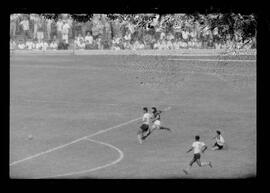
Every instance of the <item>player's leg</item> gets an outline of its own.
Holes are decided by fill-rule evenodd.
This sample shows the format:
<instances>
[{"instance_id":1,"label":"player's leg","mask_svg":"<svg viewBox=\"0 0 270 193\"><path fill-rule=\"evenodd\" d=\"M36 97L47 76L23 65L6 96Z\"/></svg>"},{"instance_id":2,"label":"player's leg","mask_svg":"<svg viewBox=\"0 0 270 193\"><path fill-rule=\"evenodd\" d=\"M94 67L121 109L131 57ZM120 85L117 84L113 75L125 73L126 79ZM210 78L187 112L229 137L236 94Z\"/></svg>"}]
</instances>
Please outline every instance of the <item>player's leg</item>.
<instances>
[{"instance_id":1,"label":"player's leg","mask_svg":"<svg viewBox=\"0 0 270 193\"><path fill-rule=\"evenodd\" d=\"M191 160L187 168L182 170L184 171L183 172L186 174L188 174L190 170L192 167L193 163L197 162L196 161L196 157L195 154L192 160Z\"/></svg>"},{"instance_id":2,"label":"player's leg","mask_svg":"<svg viewBox=\"0 0 270 193\"><path fill-rule=\"evenodd\" d=\"M171 129L163 126L160 126L159 129L171 131Z\"/></svg>"},{"instance_id":3,"label":"player's leg","mask_svg":"<svg viewBox=\"0 0 270 193\"><path fill-rule=\"evenodd\" d=\"M151 133L151 131L148 125L143 132L143 138L141 139L145 140Z\"/></svg>"},{"instance_id":4,"label":"player's leg","mask_svg":"<svg viewBox=\"0 0 270 193\"><path fill-rule=\"evenodd\" d=\"M140 144L142 144L142 131L140 129L137 134L137 138Z\"/></svg>"},{"instance_id":5,"label":"player's leg","mask_svg":"<svg viewBox=\"0 0 270 193\"><path fill-rule=\"evenodd\" d=\"M197 159L196 162L200 168L201 167L207 166L212 167L212 165L210 161L208 162L201 162L200 159Z\"/></svg>"},{"instance_id":6,"label":"player's leg","mask_svg":"<svg viewBox=\"0 0 270 193\"><path fill-rule=\"evenodd\" d=\"M218 149L217 142L214 142L216 143L212 146L212 150L217 150Z\"/></svg>"},{"instance_id":7,"label":"player's leg","mask_svg":"<svg viewBox=\"0 0 270 193\"><path fill-rule=\"evenodd\" d=\"M223 149L223 146L221 146L218 144L217 143L217 142L213 145L212 150L219 150Z\"/></svg>"},{"instance_id":8,"label":"player's leg","mask_svg":"<svg viewBox=\"0 0 270 193\"><path fill-rule=\"evenodd\" d=\"M154 123L153 124L151 128L151 132L152 132L157 129L158 129L158 125Z\"/></svg>"},{"instance_id":9,"label":"player's leg","mask_svg":"<svg viewBox=\"0 0 270 193\"><path fill-rule=\"evenodd\" d=\"M171 131L171 129L163 126L161 126L161 124L160 120L156 120L155 123L157 125L158 129L162 130L166 130Z\"/></svg>"},{"instance_id":10,"label":"player's leg","mask_svg":"<svg viewBox=\"0 0 270 193\"><path fill-rule=\"evenodd\" d=\"M137 137L140 144L142 144L143 136L143 130L144 126L142 125L139 130L137 134Z\"/></svg>"}]
</instances>

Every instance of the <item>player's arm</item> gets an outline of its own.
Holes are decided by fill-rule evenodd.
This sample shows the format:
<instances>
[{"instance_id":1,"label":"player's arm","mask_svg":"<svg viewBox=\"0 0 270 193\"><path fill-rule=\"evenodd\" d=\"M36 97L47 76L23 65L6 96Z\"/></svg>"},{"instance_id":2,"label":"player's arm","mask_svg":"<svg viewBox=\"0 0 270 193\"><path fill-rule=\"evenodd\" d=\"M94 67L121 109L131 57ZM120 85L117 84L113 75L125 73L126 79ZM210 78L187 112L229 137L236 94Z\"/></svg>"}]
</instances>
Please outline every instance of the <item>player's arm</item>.
<instances>
[{"instance_id":1,"label":"player's arm","mask_svg":"<svg viewBox=\"0 0 270 193\"><path fill-rule=\"evenodd\" d=\"M152 122L154 122L158 119L156 117L152 116L151 119Z\"/></svg>"},{"instance_id":2,"label":"player's arm","mask_svg":"<svg viewBox=\"0 0 270 193\"><path fill-rule=\"evenodd\" d=\"M207 146L205 144L202 148L202 153L204 153L204 152L207 148Z\"/></svg>"},{"instance_id":3,"label":"player's arm","mask_svg":"<svg viewBox=\"0 0 270 193\"><path fill-rule=\"evenodd\" d=\"M153 113L151 116L151 120L153 123L156 119L156 118Z\"/></svg>"},{"instance_id":4,"label":"player's arm","mask_svg":"<svg viewBox=\"0 0 270 193\"><path fill-rule=\"evenodd\" d=\"M193 150L193 147L192 147L185 153L188 153Z\"/></svg>"}]
</instances>

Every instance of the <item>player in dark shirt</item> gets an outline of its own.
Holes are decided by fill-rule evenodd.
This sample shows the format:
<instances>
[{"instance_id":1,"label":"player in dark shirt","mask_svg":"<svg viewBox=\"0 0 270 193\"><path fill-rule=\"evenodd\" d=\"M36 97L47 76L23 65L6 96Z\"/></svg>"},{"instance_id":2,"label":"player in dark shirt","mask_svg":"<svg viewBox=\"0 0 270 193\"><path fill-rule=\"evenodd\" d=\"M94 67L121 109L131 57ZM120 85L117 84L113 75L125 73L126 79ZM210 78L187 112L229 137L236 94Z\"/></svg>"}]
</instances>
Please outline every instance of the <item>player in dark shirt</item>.
<instances>
[{"instance_id":1,"label":"player in dark shirt","mask_svg":"<svg viewBox=\"0 0 270 193\"><path fill-rule=\"evenodd\" d=\"M161 120L160 122L161 116L159 115L163 112L161 110L157 110L157 108L156 107L152 107L152 117L151 117L153 125L152 126L152 127L147 134L147 135L144 136L144 139L150 135L155 129L159 129L171 131L171 129L163 126L161 126Z\"/></svg>"}]
</instances>

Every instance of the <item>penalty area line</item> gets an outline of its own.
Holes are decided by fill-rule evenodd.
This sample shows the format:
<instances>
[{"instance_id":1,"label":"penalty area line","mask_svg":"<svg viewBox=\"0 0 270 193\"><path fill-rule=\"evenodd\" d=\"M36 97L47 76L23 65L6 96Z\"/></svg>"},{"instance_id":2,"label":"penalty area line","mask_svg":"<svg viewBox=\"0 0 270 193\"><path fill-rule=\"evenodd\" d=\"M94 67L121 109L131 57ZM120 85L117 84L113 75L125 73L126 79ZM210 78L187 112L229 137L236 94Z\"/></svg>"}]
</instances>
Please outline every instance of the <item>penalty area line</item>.
<instances>
[{"instance_id":1,"label":"penalty area line","mask_svg":"<svg viewBox=\"0 0 270 193\"><path fill-rule=\"evenodd\" d=\"M57 150L61 149L78 142L91 137L107 132L113 129L115 129L131 123L141 119L141 117L139 117L120 124L112 127L110 127L106 129L101 130L95 133L82 137L65 144L52 148L42 152L36 154L25 158L20 160L15 161L9 164L11 166L15 165L22 162L36 158L42 155L50 153ZM170 110L172 108L170 107L166 108L168 109L164 109L164 111Z\"/></svg>"},{"instance_id":2,"label":"penalty area line","mask_svg":"<svg viewBox=\"0 0 270 193\"><path fill-rule=\"evenodd\" d=\"M10 166L12 166L22 162L36 158L42 155L50 153L57 150L61 149L78 142L91 137L107 132L113 129L118 128L131 123L136 121L142 118L140 117L139 117L126 122L120 124L106 129L101 130L95 133L82 137L65 144L52 148L42 152L36 154L25 158L20 160L15 161L11 163L10 162Z\"/></svg>"}]
</instances>

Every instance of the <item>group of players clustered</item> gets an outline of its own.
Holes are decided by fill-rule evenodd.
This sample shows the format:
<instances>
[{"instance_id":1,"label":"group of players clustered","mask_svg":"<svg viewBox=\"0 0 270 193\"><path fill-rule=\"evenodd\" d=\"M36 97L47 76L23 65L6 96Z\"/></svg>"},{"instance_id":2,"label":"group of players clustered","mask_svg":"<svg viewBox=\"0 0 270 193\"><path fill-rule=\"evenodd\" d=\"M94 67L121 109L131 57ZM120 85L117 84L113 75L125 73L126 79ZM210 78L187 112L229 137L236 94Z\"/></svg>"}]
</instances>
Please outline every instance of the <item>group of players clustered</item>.
<instances>
[{"instance_id":1,"label":"group of players clustered","mask_svg":"<svg viewBox=\"0 0 270 193\"><path fill-rule=\"evenodd\" d=\"M163 126L161 126L160 115L163 111L159 110L158 111L156 107L152 107L152 114L148 112L148 108L144 106L143 110L144 114L142 120L143 122L137 135L139 143L142 144L142 143L154 130L158 129L171 131L171 129ZM197 163L199 167L208 166L212 168L212 166L211 161L206 162L202 162L200 161L201 153L205 153L204 152L207 148L206 144L204 142L200 141L200 136L196 134L195 138L195 142L193 142L191 148L186 152L188 153L193 150L194 154L194 155L187 168L182 171L186 174L188 174L192 166L195 161ZM212 138L215 139L215 144L213 145L212 150L222 150L225 144L224 138L221 135L221 133L218 129L216 132L217 133L215 137ZM152 123L152 127L150 127L150 120Z\"/></svg>"}]
</instances>

